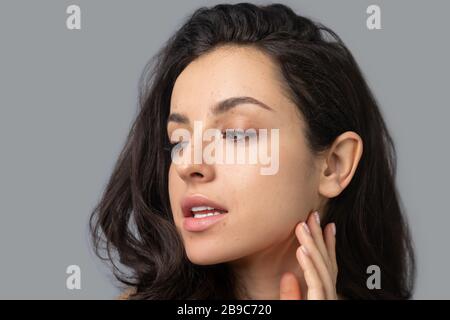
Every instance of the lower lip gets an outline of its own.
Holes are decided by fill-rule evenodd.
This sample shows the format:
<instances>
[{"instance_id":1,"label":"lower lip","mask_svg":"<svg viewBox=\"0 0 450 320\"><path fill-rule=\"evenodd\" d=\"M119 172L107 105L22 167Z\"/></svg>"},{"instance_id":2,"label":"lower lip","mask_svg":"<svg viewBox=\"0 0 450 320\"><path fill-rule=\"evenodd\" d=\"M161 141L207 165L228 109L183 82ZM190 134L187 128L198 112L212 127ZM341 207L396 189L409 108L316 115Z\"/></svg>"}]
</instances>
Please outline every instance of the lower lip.
<instances>
[{"instance_id":1,"label":"lower lip","mask_svg":"<svg viewBox=\"0 0 450 320\"><path fill-rule=\"evenodd\" d=\"M213 216L202 217L204 218L185 217L183 223L184 229L188 231L194 232L198 232L203 231L211 227L211 226L225 218L225 216L229 213L225 213Z\"/></svg>"}]
</instances>

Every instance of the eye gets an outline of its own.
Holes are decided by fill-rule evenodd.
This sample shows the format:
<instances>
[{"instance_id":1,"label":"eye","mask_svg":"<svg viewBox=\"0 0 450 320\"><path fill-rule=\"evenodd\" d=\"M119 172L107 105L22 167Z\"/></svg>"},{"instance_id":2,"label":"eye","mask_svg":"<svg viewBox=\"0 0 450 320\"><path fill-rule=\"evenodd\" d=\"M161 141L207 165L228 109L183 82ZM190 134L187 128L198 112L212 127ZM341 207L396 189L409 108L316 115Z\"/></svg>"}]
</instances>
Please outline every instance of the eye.
<instances>
[{"instance_id":1,"label":"eye","mask_svg":"<svg viewBox=\"0 0 450 320\"><path fill-rule=\"evenodd\" d=\"M226 131L222 131L222 137L226 139L231 140L234 142L241 141L245 139L247 137L255 136L256 135L254 131L255 130L249 130L246 132L245 133L244 129L226 129Z\"/></svg>"},{"instance_id":2,"label":"eye","mask_svg":"<svg viewBox=\"0 0 450 320\"><path fill-rule=\"evenodd\" d=\"M178 151L179 149L184 147L188 142L189 141L183 141L175 142L173 143L169 141L165 147L164 146L164 150L170 152L174 151Z\"/></svg>"}]
</instances>

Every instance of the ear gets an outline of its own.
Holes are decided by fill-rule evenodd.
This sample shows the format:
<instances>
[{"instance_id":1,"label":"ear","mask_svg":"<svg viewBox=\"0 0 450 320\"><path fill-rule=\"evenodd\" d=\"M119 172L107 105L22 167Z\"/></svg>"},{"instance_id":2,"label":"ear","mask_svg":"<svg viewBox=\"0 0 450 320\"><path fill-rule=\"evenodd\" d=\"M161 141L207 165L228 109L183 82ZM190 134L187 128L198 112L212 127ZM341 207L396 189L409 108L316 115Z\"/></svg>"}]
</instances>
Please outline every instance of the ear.
<instances>
[{"instance_id":1,"label":"ear","mask_svg":"<svg viewBox=\"0 0 450 320\"><path fill-rule=\"evenodd\" d=\"M333 198L340 194L350 182L355 172L363 152L363 143L361 137L353 131L347 131L338 136L325 154L320 174L319 193L327 198Z\"/></svg>"}]
</instances>

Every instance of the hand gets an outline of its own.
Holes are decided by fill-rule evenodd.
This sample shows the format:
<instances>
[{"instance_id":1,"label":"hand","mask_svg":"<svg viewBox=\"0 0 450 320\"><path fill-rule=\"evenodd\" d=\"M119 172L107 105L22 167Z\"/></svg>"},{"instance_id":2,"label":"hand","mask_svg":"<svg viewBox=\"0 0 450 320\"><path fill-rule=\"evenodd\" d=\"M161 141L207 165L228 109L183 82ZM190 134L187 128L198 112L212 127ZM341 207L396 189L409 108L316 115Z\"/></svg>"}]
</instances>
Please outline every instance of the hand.
<instances>
[{"instance_id":1,"label":"hand","mask_svg":"<svg viewBox=\"0 0 450 320\"><path fill-rule=\"evenodd\" d=\"M338 273L335 250L335 227L334 223L327 224L323 233L320 224L320 219L318 213L311 213L305 223L301 222L296 226L295 233L301 245L296 252L296 256L304 275L308 291L307 289L306 300L332 300L337 299L336 288L337 271ZM294 273L284 273L280 282L280 300L297 300L302 299L302 295L298 281Z\"/></svg>"}]
</instances>

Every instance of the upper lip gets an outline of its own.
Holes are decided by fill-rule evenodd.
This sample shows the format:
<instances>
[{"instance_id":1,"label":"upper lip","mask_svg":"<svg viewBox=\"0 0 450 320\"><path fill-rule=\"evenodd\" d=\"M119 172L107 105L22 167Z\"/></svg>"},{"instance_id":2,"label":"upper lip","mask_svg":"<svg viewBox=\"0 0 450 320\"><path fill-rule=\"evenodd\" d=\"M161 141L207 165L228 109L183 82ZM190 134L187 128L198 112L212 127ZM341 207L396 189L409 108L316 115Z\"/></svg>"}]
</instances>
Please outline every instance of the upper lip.
<instances>
[{"instance_id":1,"label":"upper lip","mask_svg":"<svg viewBox=\"0 0 450 320\"><path fill-rule=\"evenodd\" d=\"M182 212L184 217L189 217L193 216L192 211L191 213L191 208L199 206L205 206L212 207L215 209L219 209L217 210L228 212L226 208L222 205L215 202L206 197L206 196L198 194L193 195L187 196L182 199L181 204Z\"/></svg>"}]
</instances>

